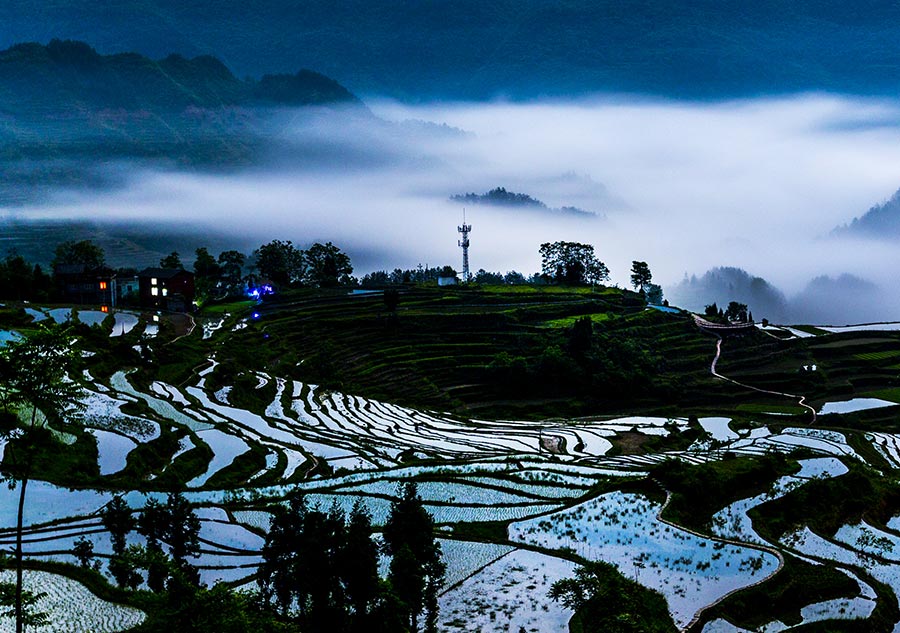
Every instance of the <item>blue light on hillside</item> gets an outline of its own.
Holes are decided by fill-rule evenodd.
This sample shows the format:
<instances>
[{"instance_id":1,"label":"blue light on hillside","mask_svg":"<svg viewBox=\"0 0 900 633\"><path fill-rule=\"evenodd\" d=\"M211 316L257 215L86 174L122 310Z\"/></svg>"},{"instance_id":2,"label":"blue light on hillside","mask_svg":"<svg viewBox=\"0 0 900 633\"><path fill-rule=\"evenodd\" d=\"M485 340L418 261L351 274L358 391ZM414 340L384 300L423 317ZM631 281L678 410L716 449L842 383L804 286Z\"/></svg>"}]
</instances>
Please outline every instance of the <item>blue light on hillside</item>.
<instances>
[{"instance_id":1,"label":"blue light on hillside","mask_svg":"<svg viewBox=\"0 0 900 633\"><path fill-rule=\"evenodd\" d=\"M259 319L260 315L261 314L257 312L253 312L252 314L252 318L255 319Z\"/></svg>"},{"instance_id":2,"label":"blue light on hillside","mask_svg":"<svg viewBox=\"0 0 900 633\"><path fill-rule=\"evenodd\" d=\"M246 292L247 296L254 299L258 300L267 295L274 295L274 287L270 284L264 284L254 287L249 287Z\"/></svg>"}]
</instances>

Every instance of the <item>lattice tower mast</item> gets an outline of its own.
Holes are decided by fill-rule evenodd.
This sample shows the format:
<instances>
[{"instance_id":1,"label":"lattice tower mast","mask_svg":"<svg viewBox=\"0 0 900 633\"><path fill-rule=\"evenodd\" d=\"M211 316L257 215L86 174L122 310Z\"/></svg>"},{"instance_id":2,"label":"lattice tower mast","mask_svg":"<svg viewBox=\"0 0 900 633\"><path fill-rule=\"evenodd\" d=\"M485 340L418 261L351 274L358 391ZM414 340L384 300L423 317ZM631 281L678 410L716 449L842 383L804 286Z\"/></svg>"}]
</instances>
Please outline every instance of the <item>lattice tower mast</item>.
<instances>
[{"instance_id":1,"label":"lattice tower mast","mask_svg":"<svg viewBox=\"0 0 900 633\"><path fill-rule=\"evenodd\" d=\"M458 232L462 235L462 239L458 241L458 245L462 248L463 258L463 266L462 270L463 282L468 282L470 278L468 250L470 243L468 235L472 228L471 225L466 224L465 213L465 209L464 211L463 224L458 227Z\"/></svg>"}]
</instances>

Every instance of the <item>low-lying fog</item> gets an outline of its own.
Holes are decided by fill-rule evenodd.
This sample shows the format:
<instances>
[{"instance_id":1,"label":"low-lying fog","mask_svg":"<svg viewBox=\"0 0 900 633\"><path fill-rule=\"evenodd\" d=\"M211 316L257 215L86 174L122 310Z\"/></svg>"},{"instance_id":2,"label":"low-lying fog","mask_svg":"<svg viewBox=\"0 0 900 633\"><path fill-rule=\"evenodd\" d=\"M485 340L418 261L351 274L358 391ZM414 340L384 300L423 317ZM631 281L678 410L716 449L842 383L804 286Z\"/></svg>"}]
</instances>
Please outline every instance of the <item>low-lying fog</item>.
<instances>
[{"instance_id":1,"label":"low-lying fog","mask_svg":"<svg viewBox=\"0 0 900 633\"><path fill-rule=\"evenodd\" d=\"M670 103L621 98L577 102L405 105L389 102L369 102L376 119L360 115L292 113L279 117L265 166L228 173L162 171L130 164L130 180L124 188L60 193L48 203L5 211L13 217L130 220L163 224L190 221L233 232L241 244L288 238L299 244L329 240L351 252L358 276L374 269L449 264L461 267L456 228L462 217L462 205L448 201L451 195L501 187L533 196L552 208L573 206L598 213L597 219L469 204L466 217L473 226L470 255L472 269L538 271L538 244L555 240L590 242L612 271L613 282L626 286L632 259L647 260L657 282L668 286L715 266L737 266L766 279L790 296L800 293L813 277L849 273L881 286L880 318L900 320L900 292L900 249L892 242L829 237L830 231L890 196L900 185L900 102L811 95L719 103Z\"/></svg>"}]
</instances>

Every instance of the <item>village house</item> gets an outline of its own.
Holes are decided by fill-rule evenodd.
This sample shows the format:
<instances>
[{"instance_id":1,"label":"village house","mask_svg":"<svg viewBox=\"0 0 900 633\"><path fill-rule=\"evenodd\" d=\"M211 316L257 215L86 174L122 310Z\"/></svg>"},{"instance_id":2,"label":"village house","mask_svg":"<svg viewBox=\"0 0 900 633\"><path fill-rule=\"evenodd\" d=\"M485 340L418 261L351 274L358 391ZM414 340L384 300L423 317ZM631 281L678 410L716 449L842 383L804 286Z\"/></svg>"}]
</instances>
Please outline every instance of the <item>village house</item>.
<instances>
[{"instance_id":1,"label":"village house","mask_svg":"<svg viewBox=\"0 0 900 633\"><path fill-rule=\"evenodd\" d=\"M57 265L54 270L54 278L58 291L64 302L79 304L97 305L107 310L116 306L117 302L117 282L115 270L105 267L89 267L83 264Z\"/></svg>"},{"instance_id":2,"label":"village house","mask_svg":"<svg viewBox=\"0 0 900 633\"><path fill-rule=\"evenodd\" d=\"M147 268L138 274L140 305L145 308L182 312L192 311L195 294L194 273L182 269L166 268Z\"/></svg>"}]
</instances>

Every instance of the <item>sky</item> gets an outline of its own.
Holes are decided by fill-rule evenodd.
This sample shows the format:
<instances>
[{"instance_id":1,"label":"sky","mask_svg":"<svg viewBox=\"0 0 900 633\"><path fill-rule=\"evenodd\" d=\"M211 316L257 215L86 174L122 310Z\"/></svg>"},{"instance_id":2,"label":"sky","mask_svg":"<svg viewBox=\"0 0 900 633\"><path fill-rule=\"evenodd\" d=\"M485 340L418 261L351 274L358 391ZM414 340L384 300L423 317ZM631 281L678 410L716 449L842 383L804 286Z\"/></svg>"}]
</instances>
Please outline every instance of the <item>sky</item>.
<instances>
[{"instance_id":1,"label":"sky","mask_svg":"<svg viewBox=\"0 0 900 633\"><path fill-rule=\"evenodd\" d=\"M767 279L789 295L800 292L813 276L849 273L892 288L900 256L893 243L831 238L829 232L887 198L900 187L900 101L809 94L788 98L750 99L712 103L664 101L625 96L590 99L517 102L406 104L381 99L367 103L377 119L342 113L287 112L276 118L268 158L252 169L230 173L162 171L143 164L127 164L128 182L123 188L59 193L48 204L5 211L16 217L151 221L166 224L189 220L259 243L277 238L301 244L329 240L350 252L359 275L374 269L449 264L461 267L456 228L462 218L462 206L449 200L452 194L486 191L499 186L543 200L549 207L576 206L599 214L590 220L469 205L466 216L472 227L470 255L472 269L538 271L541 242L565 240L591 243L612 272L612 282L627 285L631 260L647 260L657 282L667 285L715 266L738 266Z\"/></svg>"}]
</instances>

